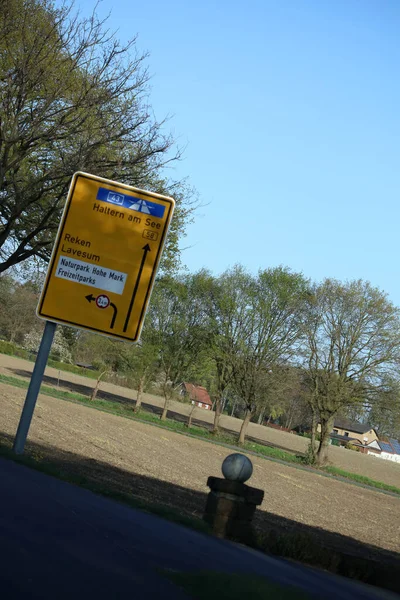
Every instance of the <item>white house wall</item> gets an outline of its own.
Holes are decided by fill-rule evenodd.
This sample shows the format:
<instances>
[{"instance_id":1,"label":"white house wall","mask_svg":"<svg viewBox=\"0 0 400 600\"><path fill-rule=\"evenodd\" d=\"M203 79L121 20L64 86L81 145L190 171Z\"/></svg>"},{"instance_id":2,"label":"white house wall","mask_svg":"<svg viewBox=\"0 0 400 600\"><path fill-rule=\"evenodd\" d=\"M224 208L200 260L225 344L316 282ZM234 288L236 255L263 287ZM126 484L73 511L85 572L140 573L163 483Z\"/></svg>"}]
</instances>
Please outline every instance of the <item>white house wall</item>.
<instances>
[{"instance_id":1,"label":"white house wall","mask_svg":"<svg viewBox=\"0 0 400 600\"><path fill-rule=\"evenodd\" d=\"M400 463L400 455L384 452L380 452L382 453L378 454L374 452L369 452L368 450L368 455L374 456L385 460L391 460L389 461Z\"/></svg>"},{"instance_id":2,"label":"white house wall","mask_svg":"<svg viewBox=\"0 0 400 600\"><path fill-rule=\"evenodd\" d=\"M384 452L381 453L382 458L396 462L400 463L400 455Z\"/></svg>"},{"instance_id":3,"label":"white house wall","mask_svg":"<svg viewBox=\"0 0 400 600\"><path fill-rule=\"evenodd\" d=\"M368 443L368 448L373 448L379 450L380 450L380 447L377 441L374 441L369 444Z\"/></svg>"}]
</instances>

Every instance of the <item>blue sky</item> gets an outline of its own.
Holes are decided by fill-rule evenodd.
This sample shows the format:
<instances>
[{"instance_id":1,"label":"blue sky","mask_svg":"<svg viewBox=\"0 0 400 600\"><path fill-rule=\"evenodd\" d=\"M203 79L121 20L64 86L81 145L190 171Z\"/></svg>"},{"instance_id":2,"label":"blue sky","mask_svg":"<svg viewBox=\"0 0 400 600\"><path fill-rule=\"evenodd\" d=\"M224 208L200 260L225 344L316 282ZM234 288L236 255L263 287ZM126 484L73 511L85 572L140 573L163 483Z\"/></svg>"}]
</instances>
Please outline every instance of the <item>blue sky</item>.
<instances>
[{"instance_id":1,"label":"blue sky","mask_svg":"<svg viewBox=\"0 0 400 600\"><path fill-rule=\"evenodd\" d=\"M141 3L118 0L100 3L100 15L112 11L109 23L123 41L138 33L138 50L151 52L147 63L152 76L151 103L158 118L173 114L169 126L182 145L187 144L184 160L170 174L177 178L188 176L203 203L184 243L183 260L192 271L206 266L217 273L239 261L252 271L283 264L316 280L326 277L366 279L387 292L394 302L400 306L399 250L400 132L400 44L398 40L400 21L400 3L396 0L280 0L218 1L149 0ZM92 0L76 1L85 14L93 4Z\"/></svg>"}]
</instances>

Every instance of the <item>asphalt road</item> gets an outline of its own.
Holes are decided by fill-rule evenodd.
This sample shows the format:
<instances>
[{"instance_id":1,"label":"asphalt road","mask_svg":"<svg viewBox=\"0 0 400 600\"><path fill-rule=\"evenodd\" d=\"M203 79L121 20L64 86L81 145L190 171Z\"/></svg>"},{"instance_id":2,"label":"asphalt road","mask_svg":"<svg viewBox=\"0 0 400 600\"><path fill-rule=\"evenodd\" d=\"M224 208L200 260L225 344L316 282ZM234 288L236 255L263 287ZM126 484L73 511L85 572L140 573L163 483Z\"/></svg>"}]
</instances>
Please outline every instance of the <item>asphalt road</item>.
<instances>
[{"instance_id":1,"label":"asphalt road","mask_svg":"<svg viewBox=\"0 0 400 600\"><path fill-rule=\"evenodd\" d=\"M311 598L346 599L399 598L394 595L319 572L290 564L224 541L192 531L156 517L124 506L12 462L0 459L0 594L3 599L71 599L90 598L113 600L128 597L138 599L188 599L187 595L163 577L163 570L168 569L186 572L215 571L226 573L238 572L262 575L270 581L300 588L309 592Z\"/></svg>"}]
</instances>

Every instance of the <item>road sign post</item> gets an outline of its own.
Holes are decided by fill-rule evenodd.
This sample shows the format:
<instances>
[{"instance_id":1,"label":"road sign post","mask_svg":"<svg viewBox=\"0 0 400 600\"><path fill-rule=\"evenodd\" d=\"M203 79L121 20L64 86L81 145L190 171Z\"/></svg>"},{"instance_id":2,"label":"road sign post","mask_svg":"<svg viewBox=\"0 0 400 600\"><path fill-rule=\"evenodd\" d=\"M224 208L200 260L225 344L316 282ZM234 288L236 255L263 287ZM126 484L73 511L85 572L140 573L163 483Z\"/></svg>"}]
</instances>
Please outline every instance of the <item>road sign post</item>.
<instances>
[{"instance_id":1,"label":"road sign post","mask_svg":"<svg viewBox=\"0 0 400 600\"><path fill-rule=\"evenodd\" d=\"M88 330L126 341L138 343L154 281L176 202L171 198L85 173L77 172L73 177L64 211L56 238L46 278L37 309L37 315L47 321L14 443L14 452L22 455L57 323Z\"/></svg>"},{"instance_id":2,"label":"road sign post","mask_svg":"<svg viewBox=\"0 0 400 600\"><path fill-rule=\"evenodd\" d=\"M56 328L56 324L51 322L47 322L44 331L33 371L19 423L13 446L13 450L15 454L23 454L26 440L28 433L44 373Z\"/></svg>"}]
</instances>

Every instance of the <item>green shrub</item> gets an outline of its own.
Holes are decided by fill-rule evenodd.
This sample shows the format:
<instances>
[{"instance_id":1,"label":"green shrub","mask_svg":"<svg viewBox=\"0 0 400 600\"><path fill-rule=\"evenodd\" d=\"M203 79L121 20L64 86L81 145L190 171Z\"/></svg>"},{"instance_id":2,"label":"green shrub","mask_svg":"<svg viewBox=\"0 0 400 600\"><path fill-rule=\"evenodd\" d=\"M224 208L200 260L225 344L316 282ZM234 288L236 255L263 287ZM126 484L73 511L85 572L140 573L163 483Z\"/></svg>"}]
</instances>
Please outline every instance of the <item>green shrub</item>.
<instances>
[{"instance_id":1,"label":"green shrub","mask_svg":"<svg viewBox=\"0 0 400 600\"><path fill-rule=\"evenodd\" d=\"M349 450L351 450L359 452L359 448L360 447L356 446L350 442L349 442L345 444L345 448Z\"/></svg>"},{"instance_id":2,"label":"green shrub","mask_svg":"<svg viewBox=\"0 0 400 600\"><path fill-rule=\"evenodd\" d=\"M316 461L316 459L315 450L313 449L311 441L310 441L305 454L302 460L305 464L310 465L314 465Z\"/></svg>"},{"instance_id":3,"label":"green shrub","mask_svg":"<svg viewBox=\"0 0 400 600\"><path fill-rule=\"evenodd\" d=\"M82 368L75 365L58 361L53 359L49 359L47 365L60 370L69 372L87 377L94 379L97 379L99 372L94 370Z\"/></svg>"},{"instance_id":4,"label":"green shrub","mask_svg":"<svg viewBox=\"0 0 400 600\"><path fill-rule=\"evenodd\" d=\"M48 362L48 366L61 370L96 379L99 375L98 371L86 369L67 363L56 360L53 354L53 358L49 358ZM0 340L0 354L19 357L27 360L34 361L36 360L36 354L5 340Z\"/></svg>"},{"instance_id":5,"label":"green shrub","mask_svg":"<svg viewBox=\"0 0 400 600\"><path fill-rule=\"evenodd\" d=\"M311 433L307 432L304 432L297 434L308 439L311 439ZM317 432L316 434L316 438L314 438L318 441L320 441L320 433Z\"/></svg>"},{"instance_id":6,"label":"green shrub","mask_svg":"<svg viewBox=\"0 0 400 600\"><path fill-rule=\"evenodd\" d=\"M13 343L2 340L0 340L0 353L6 355L15 356L29 360L33 359L31 353Z\"/></svg>"},{"instance_id":7,"label":"green shrub","mask_svg":"<svg viewBox=\"0 0 400 600\"><path fill-rule=\"evenodd\" d=\"M15 344L2 340L0 340L0 353L10 355L14 354L17 348Z\"/></svg>"},{"instance_id":8,"label":"green shrub","mask_svg":"<svg viewBox=\"0 0 400 600\"><path fill-rule=\"evenodd\" d=\"M72 359L70 350L60 328L56 328L50 351L50 358L54 360L59 360L70 364ZM29 351L34 352L38 352L42 339L43 332L37 330L32 330L24 336L24 347Z\"/></svg>"}]
</instances>

